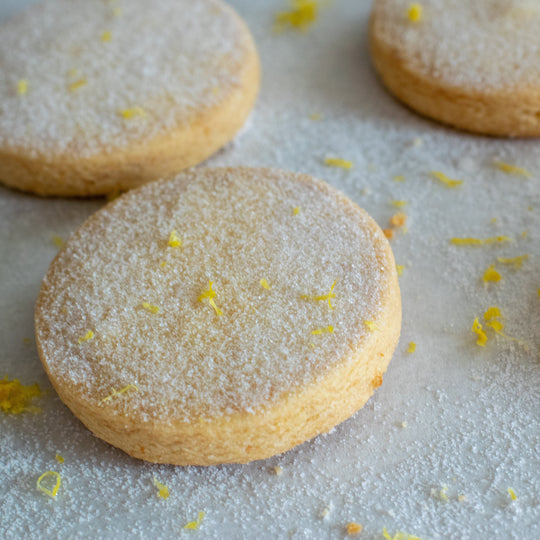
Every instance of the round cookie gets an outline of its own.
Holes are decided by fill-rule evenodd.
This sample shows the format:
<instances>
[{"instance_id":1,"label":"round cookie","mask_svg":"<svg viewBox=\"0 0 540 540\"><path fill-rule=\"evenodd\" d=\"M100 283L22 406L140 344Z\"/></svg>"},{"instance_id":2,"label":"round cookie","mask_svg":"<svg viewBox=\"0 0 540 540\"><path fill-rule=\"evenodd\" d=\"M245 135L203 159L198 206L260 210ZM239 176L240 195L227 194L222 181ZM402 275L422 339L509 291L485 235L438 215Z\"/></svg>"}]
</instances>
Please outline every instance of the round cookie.
<instances>
[{"instance_id":1,"label":"round cookie","mask_svg":"<svg viewBox=\"0 0 540 540\"><path fill-rule=\"evenodd\" d=\"M92 432L135 457L155 462L204 465L231 462L243 463L275 455L332 428L358 410L381 383L399 336L401 323L401 303L395 263L388 241L376 223L349 199L325 183L308 176L270 169L230 168L200 168L132 190L95 214L74 233L50 266L41 288L35 311L36 339L41 362L59 396Z\"/></svg>"},{"instance_id":2,"label":"round cookie","mask_svg":"<svg viewBox=\"0 0 540 540\"><path fill-rule=\"evenodd\" d=\"M132 0L125 2L94 0L51 0L31 7L0 27L0 181L12 187L42 195L81 196L101 195L125 190L201 162L230 140L243 125L253 106L259 86L260 72L258 56L249 30L237 14L221 0Z\"/></svg>"},{"instance_id":3,"label":"round cookie","mask_svg":"<svg viewBox=\"0 0 540 540\"><path fill-rule=\"evenodd\" d=\"M375 0L370 21L370 47L374 64L385 85L400 100L418 112L439 121L467 131L496 136L516 136L531 137L540 135L540 68L538 53L540 46L540 4L535 0L477 0L469 2L458 0L422 0L418 3L407 0Z\"/></svg>"}]
</instances>

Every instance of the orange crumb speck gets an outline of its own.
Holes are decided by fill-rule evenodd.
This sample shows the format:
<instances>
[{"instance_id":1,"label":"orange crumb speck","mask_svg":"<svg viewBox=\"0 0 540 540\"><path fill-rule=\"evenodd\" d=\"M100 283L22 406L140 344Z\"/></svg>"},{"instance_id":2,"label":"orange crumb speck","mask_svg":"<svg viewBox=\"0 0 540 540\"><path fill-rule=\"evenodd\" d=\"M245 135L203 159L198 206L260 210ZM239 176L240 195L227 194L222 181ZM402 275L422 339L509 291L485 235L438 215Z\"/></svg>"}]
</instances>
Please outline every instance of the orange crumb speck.
<instances>
[{"instance_id":1,"label":"orange crumb speck","mask_svg":"<svg viewBox=\"0 0 540 540\"><path fill-rule=\"evenodd\" d=\"M406 214L402 212L398 212L390 218L390 223L391 225L396 227L400 227L404 226L407 220L407 216Z\"/></svg>"},{"instance_id":2,"label":"orange crumb speck","mask_svg":"<svg viewBox=\"0 0 540 540\"><path fill-rule=\"evenodd\" d=\"M381 386L383 382L383 376L381 372L380 371L376 371L375 375L372 381L372 384L373 388L377 388Z\"/></svg>"},{"instance_id":3,"label":"orange crumb speck","mask_svg":"<svg viewBox=\"0 0 540 540\"><path fill-rule=\"evenodd\" d=\"M41 396L41 391L37 383L28 386L22 385L18 379L8 380L7 375L5 378L0 380L0 410L7 414L19 414L23 412L37 412L41 409L29 405L30 401L35 397Z\"/></svg>"},{"instance_id":4,"label":"orange crumb speck","mask_svg":"<svg viewBox=\"0 0 540 540\"><path fill-rule=\"evenodd\" d=\"M391 240L392 238L393 240L394 234L395 234L393 229L383 229L383 233L387 239Z\"/></svg>"},{"instance_id":5,"label":"orange crumb speck","mask_svg":"<svg viewBox=\"0 0 540 540\"><path fill-rule=\"evenodd\" d=\"M357 523L353 522L352 522L347 525L346 530L347 534L352 536L358 534L362 531L363 527L363 526Z\"/></svg>"}]
</instances>

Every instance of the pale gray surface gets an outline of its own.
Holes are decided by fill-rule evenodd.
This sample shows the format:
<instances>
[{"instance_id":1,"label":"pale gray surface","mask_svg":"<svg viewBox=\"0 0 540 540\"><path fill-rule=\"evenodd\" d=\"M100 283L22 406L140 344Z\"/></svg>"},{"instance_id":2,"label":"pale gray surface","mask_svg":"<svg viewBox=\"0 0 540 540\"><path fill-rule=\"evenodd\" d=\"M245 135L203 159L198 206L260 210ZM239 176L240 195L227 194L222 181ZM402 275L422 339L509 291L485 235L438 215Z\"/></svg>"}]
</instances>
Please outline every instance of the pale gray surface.
<instances>
[{"instance_id":1,"label":"pale gray surface","mask_svg":"<svg viewBox=\"0 0 540 540\"><path fill-rule=\"evenodd\" d=\"M193 535L199 538L341 538L350 520L364 524L363 538L380 538L383 526L431 539L532 538L540 537L539 446L540 241L540 149L538 141L507 141L468 136L419 118L396 103L381 88L371 68L365 43L369 1L340 0L322 11L319 23L306 33L273 34L273 15L286 1L232 1L253 30L263 61L263 89L248 129L238 140L207 163L213 165L265 165L301 171L323 178L358 202L384 227L395 210L388 201L406 199L409 231L392 242L397 262L406 266L401 280L404 322L401 342L381 388L363 410L329 434L266 462L206 469L151 465L134 460L92 436L58 400L41 368L34 346L22 341L33 334L33 305L41 279L56 250L51 235L65 237L104 201L44 200L0 188L0 302L3 308L1 372L29 383L36 381L49 393L35 402L44 410L40 415L0 416L1 452L0 514L4 538L170 538ZM473 319L495 304L504 311L507 334L522 339L522 343L491 336L485 350L477 346L470 330ZM520 271L498 265L504 280L484 288L480 276L496 258L527 254L531 256ZM487 237L504 234L516 239L512 244L477 248L453 248L448 241L453 236ZM56 500L48 499L34 488L39 474L50 469L60 472L64 481ZM533 171L532 179L509 176L491 167L495 156ZM451 191L429 178L431 169L465 181L463 187ZM356 162L352 171L324 167L323 160L329 153ZM171 495L167 502L156 498L153 476L170 486ZM181 529L203 509L207 514L198 532ZM3 17L28 2L1 1L0 13ZM447 484L447 503L433 496ZM410 340L418 344L417 352L409 356L405 351ZM327 505L334 505L326 521L318 516ZM511 503L506 488L513 487L519 499ZM271 474L275 464L283 467L283 476ZM53 459L57 451L66 459L62 466ZM391 181L398 173L406 177L404 184ZM319 122L308 119L311 112L323 115ZM457 502L458 494L466 494L466 502Z\"/></svg>"}]
</instances>

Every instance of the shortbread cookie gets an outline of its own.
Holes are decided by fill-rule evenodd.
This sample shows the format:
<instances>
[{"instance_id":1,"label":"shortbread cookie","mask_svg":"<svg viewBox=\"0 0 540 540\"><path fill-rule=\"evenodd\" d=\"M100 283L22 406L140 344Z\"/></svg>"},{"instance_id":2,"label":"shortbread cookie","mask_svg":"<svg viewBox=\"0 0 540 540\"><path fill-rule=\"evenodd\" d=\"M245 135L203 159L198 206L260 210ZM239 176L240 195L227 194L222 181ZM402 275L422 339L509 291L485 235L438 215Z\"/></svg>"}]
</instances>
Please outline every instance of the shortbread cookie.
<instances>
[{"instance_id":1,"label":"shortbread cookie","mask_svg":"<svg viewBox=\"0 0 540 540\"><path fill-rule=\"evenodd\" d=\"M60 397L93 433L136 457L155 462L205 465L229 462L246 462L272 456L326 431L355 413L381 383L400 333L401 307L395 264L388 241L372 219L346 197L323 182L304 175L268 169L220 168L189 171L169 180L152 182L123 196L92 216L69 240L53 262L43 282L35 313L37 344L42 364Z\"/></svg>"},{"instance_id":2,"label":"shortbread cookie","mask_svg":"<svg viewBox=\"0 0 540 540\"><path fill-rule=\"evenodd\" d=\"M252 38L245 24L231 8L220 0L131 0L127 2L96 0L52 0L33 6L0 27L0 180L9 186L43 195L84 196L105 194L128 189L201 162L234 137L251 111L259 86L259 60Z\"/></svg>"},{"instance_id":3,"label":"shortbread cookie","mask_svg":"<svg viewBox=\"0 0 540 540\"><path fill-rule=\"evenodd\" d=\"M407 0L375 0L370 23L370 42L373 61L384 83L395 96L416 111L439 121L468 131L497 136L540 136L540 3L536 0L422 0L418 3Z\"/></svg>"}]
</instances>

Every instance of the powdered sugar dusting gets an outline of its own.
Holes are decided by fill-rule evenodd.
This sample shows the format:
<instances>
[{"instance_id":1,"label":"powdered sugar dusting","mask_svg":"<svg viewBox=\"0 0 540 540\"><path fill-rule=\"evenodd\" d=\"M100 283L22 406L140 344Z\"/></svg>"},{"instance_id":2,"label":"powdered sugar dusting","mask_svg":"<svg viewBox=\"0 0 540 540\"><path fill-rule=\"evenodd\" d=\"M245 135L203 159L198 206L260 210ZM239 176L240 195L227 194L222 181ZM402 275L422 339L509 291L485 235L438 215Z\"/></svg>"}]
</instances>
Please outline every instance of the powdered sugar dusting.
<instances>
[{"instance_id":1,"label":"powdered sugar dusting","mask_svg":"<svg viewBox=\"0 0 540 540\"><path fill-rule=\"evenodd\" d=\"M418 69L448 85L484 91L517 87L538 87L540 83L540 69L538 60L540 53L540 4L535 0L422 0L422 18L418 21L411 21L407 15L410 0L376 0L374 10L377 21L377 34L398 51L401 58L407 58Z\"/></svg>"},{"instance_id":2,"label":"powdered sugar dusting","mask_svg":"<svg viewBox=\"0 0 540 540\"><path fill-rule=\"evenodd\" d=\"M102 211L74 234L55 262L44 284L44 294L38 317L37 335L44 350L45 360L54 378L72 382L85 397L106 397L111 391L134 383L139 390L110 404L134 413L143 408L151 418L191 419L253 410L277 400L282 393L310 383L360 349L370 332L363 321L380 321L382 299L394 269L392 257L384 254L386 239L365 213L322 183L279 171L252 169L209 169L182 175L172 182L154 183L124 197ZM208 289L208 282L213 281L214 301L222 316L199 295ZM327 302L301 297L325 295L336 280L331 310ZM172 229L181 238L182 246L167 246ZM80 342L90 328L95 337ZM332 326L334 332L311 333ZM266 279L270 289L262 287L259 280Z\"/></svg>"},{"instance_id":3,"label":"powdered sugar dusting","mask_svg":"<svg viewBox=\"0 0 540 540\"><path fill-rule=\"evenodd\" d=\"M249 48L249 36L233 11L218 0L154 0L134 0L113 3L100 0L56 0L37 5L0 27L0 144L7 149L23 149L31 155L74 153L81 156L113 151L135 141L142 142L190 122L201 110L224 99L233 91ZM16 91L19 80L26 81L27 89L23 96ZM139 110L128 118L124 111Z\"/></svg>"}]
</instances>

